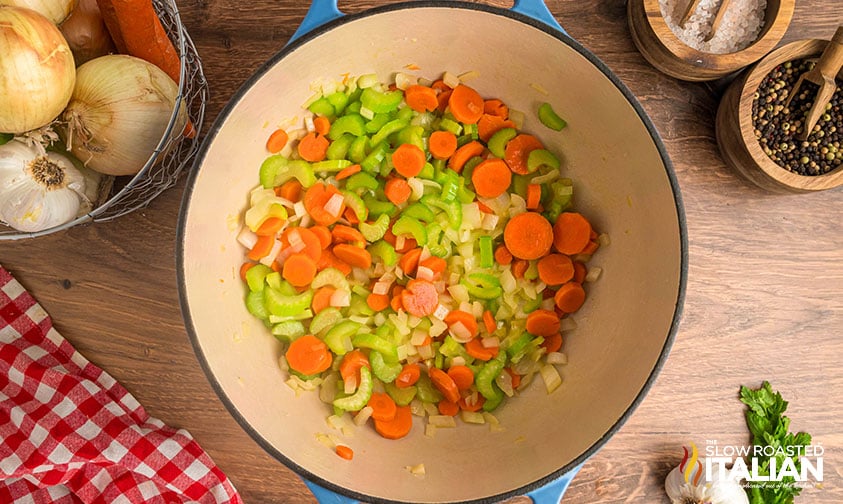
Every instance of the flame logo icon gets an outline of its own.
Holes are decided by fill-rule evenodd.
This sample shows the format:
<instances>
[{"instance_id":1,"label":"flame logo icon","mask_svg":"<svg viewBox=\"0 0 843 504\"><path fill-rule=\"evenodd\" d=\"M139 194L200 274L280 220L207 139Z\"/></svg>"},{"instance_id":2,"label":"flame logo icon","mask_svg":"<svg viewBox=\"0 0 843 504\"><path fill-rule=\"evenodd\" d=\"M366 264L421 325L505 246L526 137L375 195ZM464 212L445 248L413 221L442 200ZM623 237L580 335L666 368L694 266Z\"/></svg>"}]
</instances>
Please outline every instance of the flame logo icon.
<instances>
[{"instance_id":1,"label":"flame logo icon","mask_svg":"<svg viewBox=\"0 0 843 504\"><path fill-rule=\"evenodd\" d=\"M683 446L684 454L683 458L680 464L679 469L683 474L686 483L690 483L697 486L703 473L702 463L699 459L698 449L694 442L690 442L691 452L689 453L688 448ZM696 468L696 475L694 473Z\"/></svg>"}]
</instances>

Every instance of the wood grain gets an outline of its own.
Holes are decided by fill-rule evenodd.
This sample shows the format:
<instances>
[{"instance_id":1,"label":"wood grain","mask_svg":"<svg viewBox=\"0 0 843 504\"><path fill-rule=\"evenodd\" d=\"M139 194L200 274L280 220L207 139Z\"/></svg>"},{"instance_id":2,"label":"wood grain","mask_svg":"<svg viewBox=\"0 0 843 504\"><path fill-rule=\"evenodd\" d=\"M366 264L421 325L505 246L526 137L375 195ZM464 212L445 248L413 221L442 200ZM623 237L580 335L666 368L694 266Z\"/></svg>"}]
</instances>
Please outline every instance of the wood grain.
<instances>
[{"instance_id":1,"label":"wood grain","mask_svg":"<svg viewBox=\"0 0 843 504\"><path fill-rule=\"evenodd\" d=\"M715 439L722 444L742 444L749 440L737 395L740 384L757 385L768 379L789 401L793 429L809 431L826 448L824 488L806 490L797 502L843 503L843 368L838 363L843 350L843 222L840 218L841 190L799 195L773 195L753 185L727 167L719 156L714 131L714 115L727 80L705 84L682 82L660 73L637 51L630 37L624 0L548 1L548 7L568 32L610 66L637 96L662 136L674 164L684 200L690 245L690 270L684 316L671 355L645 401L607 445L583 466L562 503L667 503L662 486L665 475L680 460L682 443ZM188 429L234 482L247 503L313 504L315 500L295 474L263 452L230 417L203 376L185 333L178 304L174 258L176 225L183 186L181 181L145 208L111 222L77 227L60 234L19 242L0 242L0 260L43 305L59 329L83 354L118 378L152 414L172 426ZM275 0L180 0L180 14L201 55L211 92L207 112L208 123L254 70L283 46L305 15L307 3ZM843 18L839 0L805 0L798 3L784 41L830 37ZM368 1L340 2L343 9L352 13L374 5Z\"/></svg>"}]
</instances>

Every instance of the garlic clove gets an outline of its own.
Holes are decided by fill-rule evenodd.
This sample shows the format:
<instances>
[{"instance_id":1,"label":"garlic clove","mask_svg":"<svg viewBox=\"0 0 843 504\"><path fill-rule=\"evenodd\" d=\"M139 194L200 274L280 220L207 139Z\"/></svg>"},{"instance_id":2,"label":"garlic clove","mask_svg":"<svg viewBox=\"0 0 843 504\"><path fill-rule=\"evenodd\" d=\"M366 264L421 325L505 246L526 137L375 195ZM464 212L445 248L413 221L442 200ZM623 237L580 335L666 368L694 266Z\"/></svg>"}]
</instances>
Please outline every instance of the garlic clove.
<instances>
[{"instance_id":1,"label":"garlic clove","mask_svg":"<svg viewBox=\"0 0 843 504\"><path fill-rule=\"evenodd\" d=\"M746 491L738 482L728 479L720 479L718 472L713 472L711 480L707 480L705 472L706 462L705 458L700 458L698 464L689 470L687 480L682 465L675 467L668 475L665 480L665 490L672 504L750 504Z\"/></svg>"}]
</instances>

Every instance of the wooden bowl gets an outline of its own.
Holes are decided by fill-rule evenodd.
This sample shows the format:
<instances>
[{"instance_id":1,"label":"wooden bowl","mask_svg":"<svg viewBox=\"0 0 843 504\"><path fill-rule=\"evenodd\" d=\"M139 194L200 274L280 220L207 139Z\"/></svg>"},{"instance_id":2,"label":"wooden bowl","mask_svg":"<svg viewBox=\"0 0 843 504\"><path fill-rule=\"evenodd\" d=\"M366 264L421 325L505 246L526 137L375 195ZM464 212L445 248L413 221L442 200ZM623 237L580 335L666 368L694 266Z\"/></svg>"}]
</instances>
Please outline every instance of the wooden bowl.
<instances>
[{"instance_id":1,"label":"wooden bowl","mask_svg":"<svg viewBox=\"0 0 843 504\"><path fill-rule=\"evenodd\" d=\"M793 15L795 0L767 0L765 23L756 41L744 49L733 53L723 54L710 53L697 50L689 46L676 36L663 17L658 0L628 0L628 19L632 37L641 54L655 67L666 74L679 79L689 81L701 81L714 80L737 71L759 60L775 47L784 35Z\"/></svg>"},{"instance_id":2,"label":"wooden bowl","mask_svg":"<svg viewBox=\"0 0 843 504\"><path fill-rule=\"evenodd\" d=\"M783 168L770 159L764 152L754 133L755 128L752 119L752 105L755 93L764 77L778 65L789 61L818 57L829 42L827 40L809 39L790 43L779 48L771 53L729 86L719 105L716 118L716 137L721 154L726 163L755 184L770 191L782 193L802 193L829 189L843 185L843 164L825 174L812 176L800 175Z\"/></svg>"}]
</instances>

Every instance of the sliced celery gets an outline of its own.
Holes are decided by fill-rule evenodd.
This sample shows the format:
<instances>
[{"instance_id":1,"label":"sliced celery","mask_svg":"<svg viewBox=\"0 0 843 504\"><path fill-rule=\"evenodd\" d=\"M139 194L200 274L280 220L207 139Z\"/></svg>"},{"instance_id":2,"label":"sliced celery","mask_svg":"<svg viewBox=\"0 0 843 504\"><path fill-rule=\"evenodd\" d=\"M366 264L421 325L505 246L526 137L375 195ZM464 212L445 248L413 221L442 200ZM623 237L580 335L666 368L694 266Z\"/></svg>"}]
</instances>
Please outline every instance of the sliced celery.
<instances>
[{"instance_id":1,"label":"sliced celery","mask_svg":"<svg viewBox=\"0 0 843 504\"><path fill-rule=\"evenodd\" d=\"M366 366L360 367L360 382L355 393L352 395L333 400L333 406L345 411L358 411L365 407L372 395L373 389L373 382L371 372Z\"/></svg>"}]
</instances>

